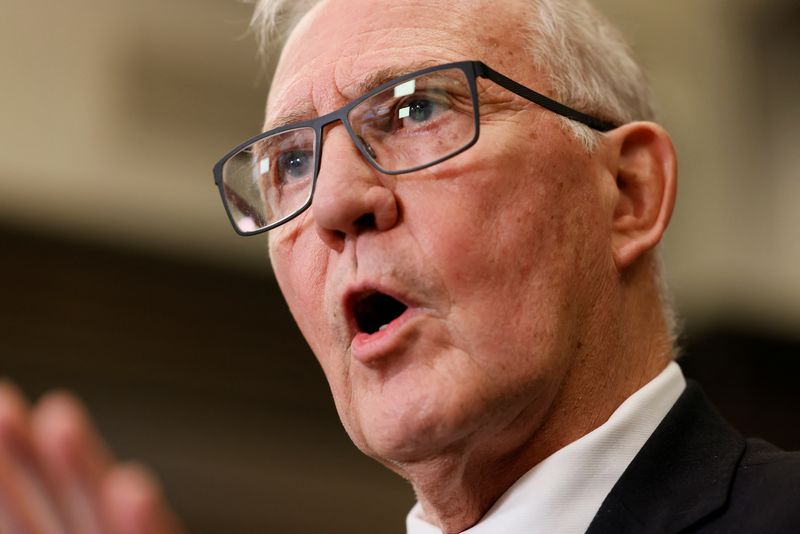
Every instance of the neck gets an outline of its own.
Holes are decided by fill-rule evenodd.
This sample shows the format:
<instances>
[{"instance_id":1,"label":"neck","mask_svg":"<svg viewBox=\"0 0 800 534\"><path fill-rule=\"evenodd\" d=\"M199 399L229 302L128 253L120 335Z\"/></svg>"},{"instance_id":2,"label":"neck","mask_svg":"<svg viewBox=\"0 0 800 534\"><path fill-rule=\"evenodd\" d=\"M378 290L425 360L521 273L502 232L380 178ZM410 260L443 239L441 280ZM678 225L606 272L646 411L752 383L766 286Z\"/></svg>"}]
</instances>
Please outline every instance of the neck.
<instances>
[{"instance_id":1,"label":"neck","mask_svg":"<svg viewBox=\"0 0 800 534\"><path fill-rule=\"evenodd\" d=\"M396 466L412 483L427 520L436 525L446 534L460 532L476 524L502 495L523 475L542 460L603 424L623 401L660 373L671 359L672 349L661 308L657 286L651 275L649 262L644 262L622 280L623 291L600 302L586 314L593 317L617 317L613 320L596 321L584 331L574 357L575 364L566 377L558 393L540 423L526 436L517 436L515 429L532 427L522 421L531 414L523 412L503 431L492 435L485 443L462 445L435 458L409 465Z\"/></svg>"}]
</instances>

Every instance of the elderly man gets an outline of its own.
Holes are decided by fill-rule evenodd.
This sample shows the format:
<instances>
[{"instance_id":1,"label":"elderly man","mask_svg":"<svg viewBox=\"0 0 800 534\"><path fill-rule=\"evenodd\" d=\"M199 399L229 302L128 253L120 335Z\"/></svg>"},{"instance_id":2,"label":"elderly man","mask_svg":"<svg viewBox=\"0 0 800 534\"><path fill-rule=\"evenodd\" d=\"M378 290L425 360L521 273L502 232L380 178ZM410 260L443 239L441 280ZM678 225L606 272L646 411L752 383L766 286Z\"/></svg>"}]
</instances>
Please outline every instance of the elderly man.
<instances>
[{"instance_id":1,"label":"elderly man","mask_svg":"<svg viewBox=\"0 0 800 534\"><path fill-rule=\"evenodd\" d=\"M219 161L214 174L234 229L244 235L267 231L273 269L294 317L326 373L342 423L358 448L411 482L419 502L406 518L409 533L618 532L774 532L800 529L800 458L759 441L745 441L726 425L673 361L672 320L660 282L656 248L670 219L676 192L676 157L668 134L654 122L642 75L615 31L583 0L527 0L448 2L433 0L323 0L306 11L285 44L268 99L264 133L240 145ZM7 405L18 403L6 418L41 451L41 472L55 474L56 500L20 496L7 483L2 520L19 525L37 513L54 525L62 509L76 532L172 532L176 526L139 470L110 464L70 401L53 398L35 414L30 432L26 410L6 387ZM298 5L262 2L254 19L259 27L284 17ZM49 448L43 436L59 432Z\"/></svg>"}]
</instances>

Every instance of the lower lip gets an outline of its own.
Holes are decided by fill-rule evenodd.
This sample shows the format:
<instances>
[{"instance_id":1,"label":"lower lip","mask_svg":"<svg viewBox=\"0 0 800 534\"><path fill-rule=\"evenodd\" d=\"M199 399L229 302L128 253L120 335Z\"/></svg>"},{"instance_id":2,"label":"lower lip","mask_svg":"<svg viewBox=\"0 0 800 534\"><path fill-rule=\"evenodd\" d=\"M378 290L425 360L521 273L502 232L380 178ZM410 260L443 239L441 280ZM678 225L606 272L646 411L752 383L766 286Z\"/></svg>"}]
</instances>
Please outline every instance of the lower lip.
<instances>
[{"instance_id":1,"label":"lower lip","mask_svg":"<svg viewBox=\"0 0 800 534\"><path fill-rule=\"evenodd\" d=\"M387 357L397 351L400 338L400 332L409 320L416 315L411 308L407 308L401 315L386 325L383 329L370 334L362 332L355 335L351 344L351 354L358 361L365 364L372 364Z\"/></svg>"}]
</instances>

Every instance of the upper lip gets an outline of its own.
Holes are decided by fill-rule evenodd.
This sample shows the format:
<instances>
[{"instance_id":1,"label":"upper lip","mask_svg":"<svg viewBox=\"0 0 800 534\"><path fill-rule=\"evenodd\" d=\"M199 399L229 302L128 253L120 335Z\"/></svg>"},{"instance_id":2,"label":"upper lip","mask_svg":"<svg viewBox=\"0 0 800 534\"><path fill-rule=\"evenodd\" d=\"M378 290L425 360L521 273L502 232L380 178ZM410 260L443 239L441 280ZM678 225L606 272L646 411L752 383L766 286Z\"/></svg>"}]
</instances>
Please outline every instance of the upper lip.
<instances>
[{"instance_id":1,"label":"upper lip","mask_svg":"<svg viewBox=\"0 0 800 534\"><path fill-rule=\"evenodd\" d=\"M375 296L383 296L392 299L407 309L414 307L414 303L406 296L395 290L378 285L369 283L363 283L350 287L345 293L343 299L343 306L348 325L350 332L351 338L358 333L365 332L363 327L369 318L359 317L359 313L364 314L364 309L359 309L359 304L364 304L369 299L374 299ZM391 319L387 323L402 314L404 310L399 313L394 313L399 310L387 310ZM372 304L368 302L365 304Z\"/></svg>"}]
</instances>

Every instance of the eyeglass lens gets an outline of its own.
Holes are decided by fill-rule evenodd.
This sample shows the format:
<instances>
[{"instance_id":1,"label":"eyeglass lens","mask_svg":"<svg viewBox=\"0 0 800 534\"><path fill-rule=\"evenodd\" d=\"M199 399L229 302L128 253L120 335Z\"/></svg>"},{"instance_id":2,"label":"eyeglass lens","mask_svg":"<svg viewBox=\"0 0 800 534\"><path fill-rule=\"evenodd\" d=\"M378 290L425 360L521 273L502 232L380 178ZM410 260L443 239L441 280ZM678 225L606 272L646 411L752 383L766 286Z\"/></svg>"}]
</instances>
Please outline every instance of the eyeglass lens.
<instances>
[{"instance_id":1,"label":"eyeglass lens","mask_svg":"<svg viewBox=\"0 0 800 534\"><path fill-rule=\"evenodd\" d=\"M382 172L399 173L420 169L443 160L467 146L475 137L475 121L472 95L466 75L459 68L435 71L394 85L364 100L350 110L347 117L356 144L370 163ZM317 147L315 131L311 126L284 131L262 139L245 147L226 162L222 172L224 197L234 222L241 232L253 232L289 217L308 204L312 193Z\"/></svg>"}]
</instances>

